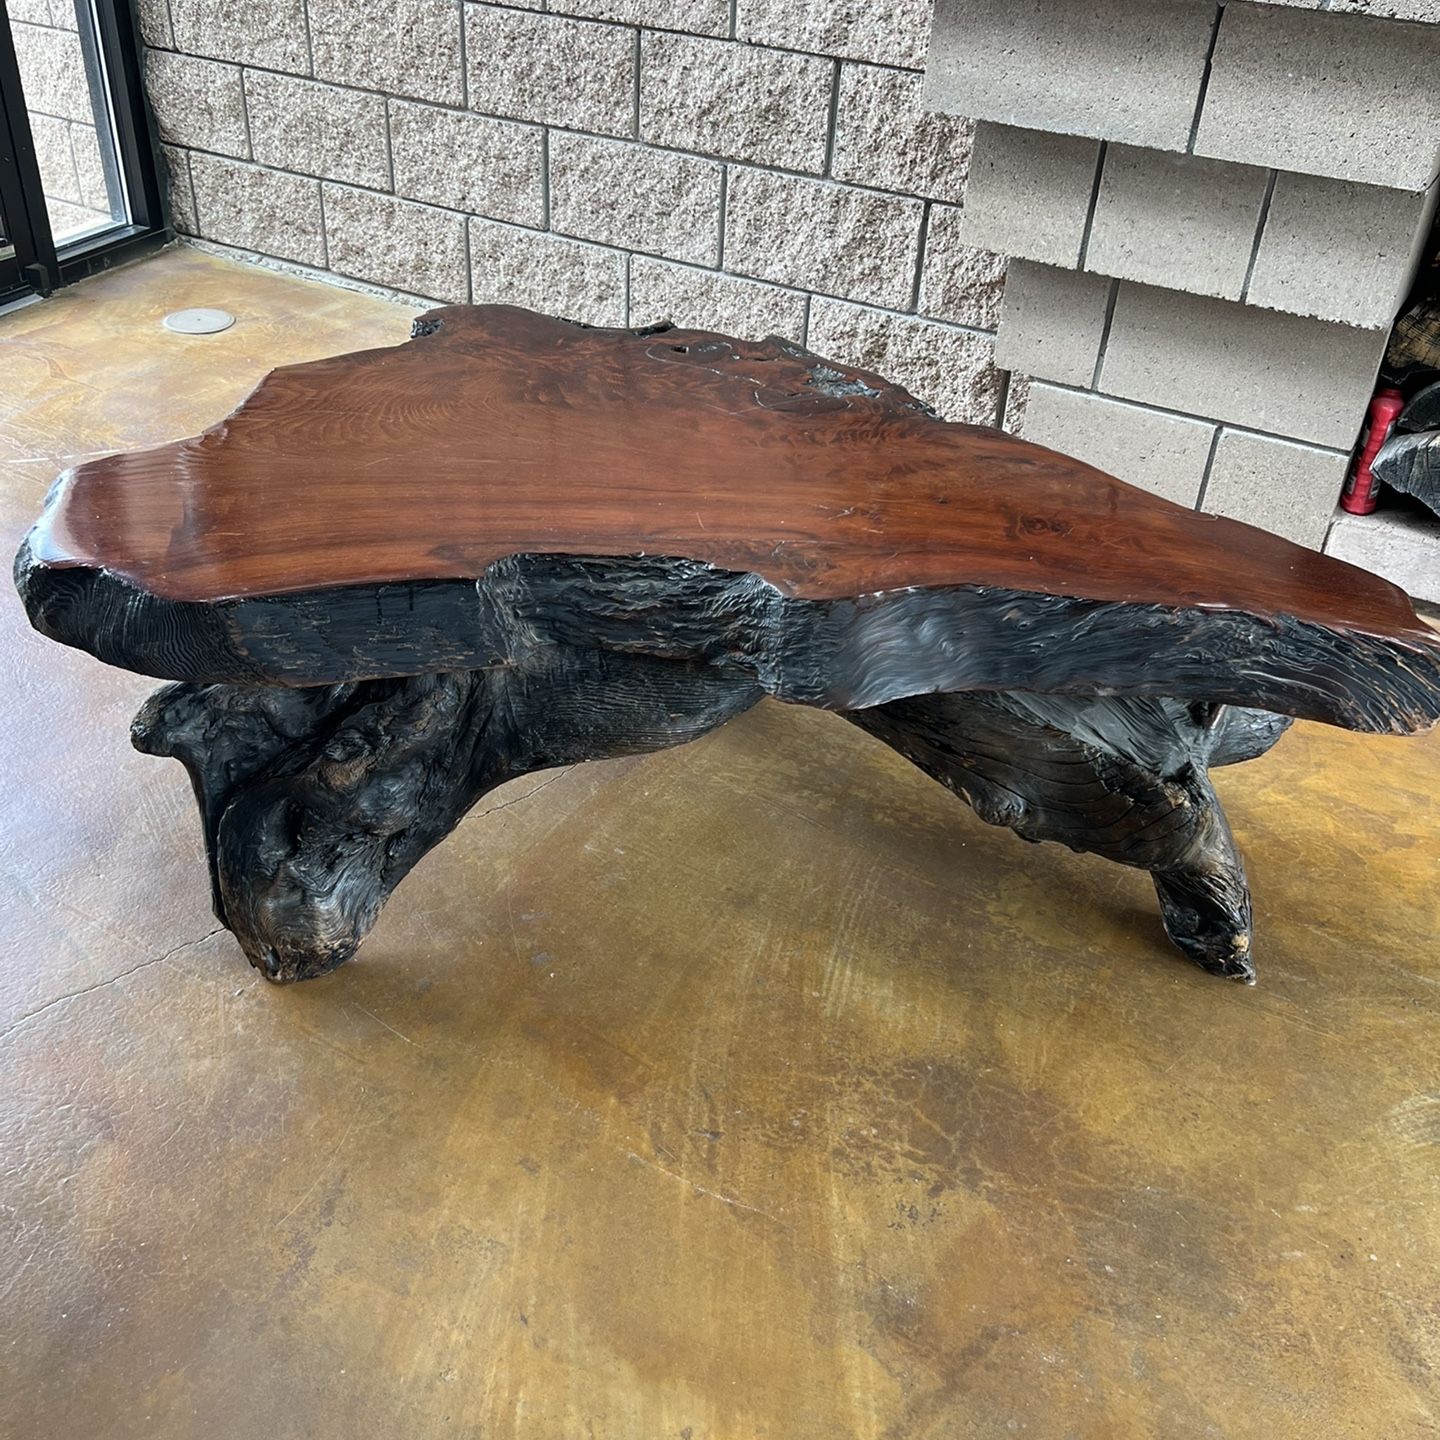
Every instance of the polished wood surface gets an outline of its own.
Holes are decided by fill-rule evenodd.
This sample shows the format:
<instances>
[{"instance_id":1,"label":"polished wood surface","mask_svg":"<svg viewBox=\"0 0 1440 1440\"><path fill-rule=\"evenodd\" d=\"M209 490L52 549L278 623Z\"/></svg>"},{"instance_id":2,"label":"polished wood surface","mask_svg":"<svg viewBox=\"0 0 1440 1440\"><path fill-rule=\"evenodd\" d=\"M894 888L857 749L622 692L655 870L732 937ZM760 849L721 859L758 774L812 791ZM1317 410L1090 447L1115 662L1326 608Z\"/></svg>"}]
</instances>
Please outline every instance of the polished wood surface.
<instances>
[{"instance_id":1,"label":"polished wood surface","mask_svg":"<svg viewBox=\"0 0 1440 1440\"><path fill-rule=\"evenodd\" d=\"M103 570L160 599L203 602L405 581L476 578L510 554L679 556L761 576L789 597L828 600L915 587L988 586L1047 595L1277 615L1385 637L1424 636L1402 592L1371 575L1239 523L1196 513L1137 490L1086 465L995 430L939 422L896 386L772 341L753 345L693 331L636 332L588 329L507 306L434 310L410 343L274 370L231 417L194 439L84 463L62 480L30 545L41 568Z\"/></svg>"}]
</instances>

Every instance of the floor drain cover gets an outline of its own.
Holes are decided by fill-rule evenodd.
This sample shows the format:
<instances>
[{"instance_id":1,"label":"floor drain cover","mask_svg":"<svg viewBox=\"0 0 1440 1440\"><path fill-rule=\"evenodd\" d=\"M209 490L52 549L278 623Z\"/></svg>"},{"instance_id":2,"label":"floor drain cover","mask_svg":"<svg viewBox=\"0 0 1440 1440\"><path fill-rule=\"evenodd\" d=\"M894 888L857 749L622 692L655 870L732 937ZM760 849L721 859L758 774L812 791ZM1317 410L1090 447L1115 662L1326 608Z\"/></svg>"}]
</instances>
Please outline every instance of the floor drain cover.
<instances>
[{"instance_id":1,"label":"floor drain cover","mask_svg":"<svg viewBox=\"0 0 1440 1440\"><path fill-rule=\"evenodd\" d=\"M194 335L217 333L234 325L234 316L225 310L206 308L191 308L177 311L165 316L163 322L164 327L176 333Z\"/></svg>"}]
</instances>

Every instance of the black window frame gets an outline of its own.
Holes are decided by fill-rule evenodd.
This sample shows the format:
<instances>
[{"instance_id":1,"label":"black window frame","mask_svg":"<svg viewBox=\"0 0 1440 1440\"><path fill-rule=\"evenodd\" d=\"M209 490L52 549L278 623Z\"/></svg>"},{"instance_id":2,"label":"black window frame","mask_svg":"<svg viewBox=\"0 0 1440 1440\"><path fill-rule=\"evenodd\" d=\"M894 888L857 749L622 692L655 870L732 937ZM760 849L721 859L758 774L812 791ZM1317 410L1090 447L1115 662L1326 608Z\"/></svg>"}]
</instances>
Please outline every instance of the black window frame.
<instances>
[{"instance_id":1,"label":"black window frame","mask_svg":"<svg viewBox=\"0 0 1440 1440\"><path fill-rule=\"evenodd\" d=\"M77 9L92 8L101 64L87 63L87 79L98 116L108 113L113 120L114 156L130 212L129 221L56 247L46 212L43 189L4 0L0 0L0 204L6 236L16 253L0 260L0 306L32 294L42 295L159 246L173 237L143 85L138 26L128 0L75 0Z\"/></svg>"}]
</instances>

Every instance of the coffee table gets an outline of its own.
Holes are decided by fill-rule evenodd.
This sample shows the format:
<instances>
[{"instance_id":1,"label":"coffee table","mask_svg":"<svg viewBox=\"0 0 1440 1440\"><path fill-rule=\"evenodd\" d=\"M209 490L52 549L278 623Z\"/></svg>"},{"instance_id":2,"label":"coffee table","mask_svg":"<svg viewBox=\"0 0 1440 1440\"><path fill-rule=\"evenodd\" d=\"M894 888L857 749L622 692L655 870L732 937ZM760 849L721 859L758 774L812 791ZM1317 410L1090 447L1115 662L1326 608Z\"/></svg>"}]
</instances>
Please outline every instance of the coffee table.
<instances>
[{"instance_id":1,"label":"coffee table","mask_svg":"<svg viewBox=\"0 0 1440 1440\"><path fill-rule=\"evenodd\" d=\"M775 339L757 343L664 326L632 331L590 328L508 306L443 307L419 318L408 343L275 370L231 416L195 439L85 463L61 477L16 560L16 582L35 627L108 663L171 681L137 715L134 744L187 766L201 810L216 914L271 981L323 974L351 957L399 880L492 787L537 769L670 747L701 736L768 696L833 711L886 742L966 800L984 821L1151 872L1171 940L1207 971L1251 981L1251 905L1243 865L1206 771L1264 753L1296 716L1374 732L1415 732L1440 719L1440 642L1388 582L1245 525L1174 506L1074 460L993 429L945 423L897 385Z\"/></svg>"}]
</instances>

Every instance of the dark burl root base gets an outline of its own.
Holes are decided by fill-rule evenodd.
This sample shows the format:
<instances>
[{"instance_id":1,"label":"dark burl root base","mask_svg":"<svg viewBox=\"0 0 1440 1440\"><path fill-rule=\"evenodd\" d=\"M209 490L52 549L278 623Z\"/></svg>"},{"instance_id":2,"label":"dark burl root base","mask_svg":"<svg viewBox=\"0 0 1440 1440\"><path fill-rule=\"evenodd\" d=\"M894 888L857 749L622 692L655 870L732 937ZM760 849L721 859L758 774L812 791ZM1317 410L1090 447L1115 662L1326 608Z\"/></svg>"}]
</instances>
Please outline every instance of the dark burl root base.
<instances>
[{"instance_id":1,"label":"dark burl root base","mask_svg":"<svg viewBox=\"0 0 1440 1440\"><path fill-rule=\"evenodd\" d=\"M878 737L965 799L986 823L1007 826L1027 841L1049 840L1151 872L1169 937L1192 961L1211 972L1251 984L1255 974L1251 953L1251 904L1241 860L1206 767L1255 757L1273 745L1291 721L1261 712L1165 700L1091 699L1004 693L916 697L849 714L847 718Z\"/></svg>"},{"instance_id":2,"label":"dark burl root base","mask_svg":"<svg viewBox=\"0 0 1440 1440\"><path fill-rule=\"evenodd\" d=\"M171 685L150 698L133 725L138 749L182 760L191 775L203 819L216 914L267 978L281 983L323 974L351 957L403 875L490 789L519 775L552 766L661 749L695 739L755 704L763 689L741 674L701 664L550 646L520 665L314 688ZM1214 973L1251 981L1250 904L1242 865L1204 767L1251 757L1271 746L1290 721L1259 712L1141 699L1085 699L1002 693L916 697L846 714L967 800L988 823L1007 825L1027 841L1053 840L1152 872L1169 935L1188 957Z\"/></svg>"},{"instance_id":3,"label":"dark burl root base","mask_svg":"<svg viewBox=\"0 0 1440 1440\"><path fill-rule=\"evenodd\" d=\"M507 780L547 767L662 749L694 739L754 704L761 692L755 684L698 665L553 646L522 665L305 689L177 684L161 689L144 705L131 730L138 750L179 759L191 774L204 825L216 916L233 932L252 963L274 982L287 982L321 975L349 959L374 923L388 895L417 861L454 828L479 797Z\"/></svg>"}]
</instances>

